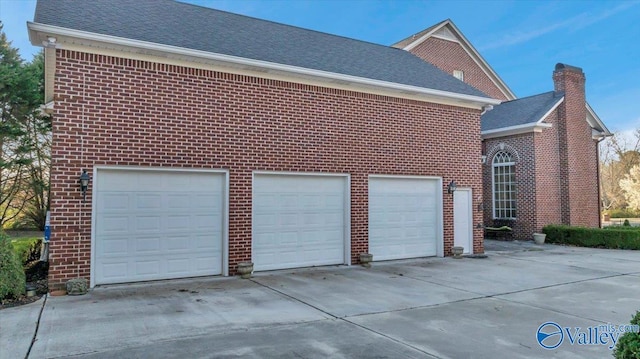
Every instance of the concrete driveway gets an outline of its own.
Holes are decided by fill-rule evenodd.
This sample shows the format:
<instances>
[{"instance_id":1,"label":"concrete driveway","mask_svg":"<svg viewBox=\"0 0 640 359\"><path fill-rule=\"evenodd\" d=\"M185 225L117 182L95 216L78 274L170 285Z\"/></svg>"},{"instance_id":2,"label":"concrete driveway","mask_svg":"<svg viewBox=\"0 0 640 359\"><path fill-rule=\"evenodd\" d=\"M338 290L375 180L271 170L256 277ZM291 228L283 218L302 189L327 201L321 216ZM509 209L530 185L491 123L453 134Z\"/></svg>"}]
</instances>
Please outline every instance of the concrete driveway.
<instances>
[{"instance_id":1,"label":"concrete driveway","mask_svg":"<svg viewBox=\"0 0 640 359\"><path fill-rule=\"evenodd\" d=\"M488 258L433 258L375 263L373 268L349 267L329 267L259 273L253 279L225 278L174 281L99 288L84 296L51 297L34 304L1 311L0 354L1 358L23 358L30 349L28 358L121 358L176 357L187 358L214 357L271 358L486 358L506 357L549 358L605 358L612 354L607 345L572 345L567 334L563 334L561 344L554 350L543 349L535 336L541 323L554 322L574 336L598 325L628 323L635 311L640 309L640 252L563 247L550 245L538 246L528 243L486 241ZM547 339L546 344L551 346L561 338L558 334ZM35 340L30 347L42 307ZM541 331L550 334L548 326Z\"/></svg>"}]
</instances>

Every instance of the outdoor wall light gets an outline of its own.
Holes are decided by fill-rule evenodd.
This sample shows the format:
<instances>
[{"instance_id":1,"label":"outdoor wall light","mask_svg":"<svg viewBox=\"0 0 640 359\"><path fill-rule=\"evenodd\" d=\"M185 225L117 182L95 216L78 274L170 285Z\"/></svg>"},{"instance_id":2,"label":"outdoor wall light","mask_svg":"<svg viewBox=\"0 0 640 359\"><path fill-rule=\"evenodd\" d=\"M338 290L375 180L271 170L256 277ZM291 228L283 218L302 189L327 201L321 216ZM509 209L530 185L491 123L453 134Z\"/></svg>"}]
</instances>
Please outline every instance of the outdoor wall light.
<instances>
[{"instance_id":1,"label":"outdoor wall light","mask_svg":"<svg viewBox=\"0 0 640 359\"><path fill-rule=\"evenodd\" d=\"M455 181L453 180L448 184L447 189L449 194L453 194L456 190L457 189L457 185Z\"/></svg>"},{"instance_id":2,"label":"outdoor wall light","mask_svg":"<svg viewBox=\"0 0 640 359\"><path fill-rule=\"evenodd\" d=\"M83 196L83 204L86 200L86 193L88 188L89 180L90 182L90 177L85 169L79 178L79 181L81 189Z\"/></svg>"}]
</instances>

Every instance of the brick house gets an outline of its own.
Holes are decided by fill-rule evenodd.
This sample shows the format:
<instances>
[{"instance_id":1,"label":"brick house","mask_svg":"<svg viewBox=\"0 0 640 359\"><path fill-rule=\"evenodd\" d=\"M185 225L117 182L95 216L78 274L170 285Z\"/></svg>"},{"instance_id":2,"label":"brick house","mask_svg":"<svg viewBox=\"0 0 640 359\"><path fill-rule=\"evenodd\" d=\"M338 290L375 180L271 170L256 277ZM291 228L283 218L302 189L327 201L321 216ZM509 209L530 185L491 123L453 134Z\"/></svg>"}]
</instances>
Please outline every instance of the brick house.
<instances>
[{"instance_id":1,"label":"brick house","mask_svg":"<svg viewBox=\"0 0 640 359\"><path fill-rule=\"evenodd\" d=\"M392 45L410 52L491 96L505 102L482 114L483 192L484 224L507 223L514 228L514 238L531 240L533 232L539 231L547 224L566 224L593 227L600 227L600 204L598 162L598 143L611 133L585 100L585 75L580 68L558 63L553 72L553 91L522 98L517 98L451 20L446 20Z\"/></svg>"},{"instance_id":2,"label":"brick house","mask_svg":"<svg viewBox=\"0 0 640 359\"><path fill-rule=\"evenodd\" d=\"M358 263L360 253L372 253L377 260L448 255L455 242L469 252L483 253L482 213L481 112L501 102L406 51L172 1L64 1L38 0L34 21L28 24L31 43L45 47L46 107L53 117L51 196L50 285L52 289L77 276L90 280L92 285L211 275L233 275L239 262L253 261L256 271L309 266ZM84 170L90 177L85 200L78 181ZM458 189L450 194L448 183L455 181Z\"/></svg>"}]
</instances>

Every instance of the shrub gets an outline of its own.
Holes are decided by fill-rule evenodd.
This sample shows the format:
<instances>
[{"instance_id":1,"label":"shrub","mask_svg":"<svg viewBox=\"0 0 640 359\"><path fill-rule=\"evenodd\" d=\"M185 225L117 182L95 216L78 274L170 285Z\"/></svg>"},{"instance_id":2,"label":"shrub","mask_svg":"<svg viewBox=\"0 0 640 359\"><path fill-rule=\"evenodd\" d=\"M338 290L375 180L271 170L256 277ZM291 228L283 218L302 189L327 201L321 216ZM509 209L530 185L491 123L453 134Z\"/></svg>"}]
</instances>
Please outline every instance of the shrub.
<instances>
[{"instance_id":1,"label":"shrub","mask_svg":"<svg viewBox=\"0 0 640 359\"><path fill-rule=\"evenodd\" d=\"M10 240L5 234L0 233L0 300L8 298L17 298L25 292L25 276L23 267L19 260L16 256Z\"/></svg>"},{"instance_id":2,"label":"shrub","mask_svg":"<svg viewBox=\"0 0 640 359\"><path fill-rule=\"evenodd\" d=\"M42 240L41 238L31 237L33 238L25 238L15 239L11 241L15 252L17 257L22 263L24 265L31 261L39 259L40 255L41 246Z\"/></svg>"},{"instance_id":3,"label":"shrub","mask_svg":"<svg viewBox=\"0 0 640 359\"><path fill-rule=\"evenodd\" d=\"M623 224L623 226L628 227L630 227L631 226L629 220L627 219L626 218Z\"/></svg>"},{"instance_id":4,"label":"shrub","mask_svg":"<svg viewBox=\"0 0 640 359\"><path fill-rule=\"evenodd\" d=\"M610 216L612 218L636 218L640 217L640 211L628 209L611 209L606 211Z\"/></svg>"},{"instance_id":5,"label":"shrub","mask_svg":"<svg viewBox=\"0 0 640 359\"><path fill-rule=\"evenodd\" d=\"M616 359L640 359L640 332L627 332L619 337L615 350L613 354ZM640 325L640 311L638 311L632 319L630 323L637 326Z\"/></svg>"},{"instance_id":6,"label":"shrub","mask_svg":"<svg viewBox=\"0 0 640 359\"><path fill-rule=\"evenodd\" d=\"M606 248L617 249L631 249L640 250L640 230L620 229L623 227L616 227L608 229L576 227L561 225L548 225L543 228L543 233L547 234L546 242L553 243L566 244L584 247ZM635 227L625 227L629 229Z\"/></svg>"}]
</instances>

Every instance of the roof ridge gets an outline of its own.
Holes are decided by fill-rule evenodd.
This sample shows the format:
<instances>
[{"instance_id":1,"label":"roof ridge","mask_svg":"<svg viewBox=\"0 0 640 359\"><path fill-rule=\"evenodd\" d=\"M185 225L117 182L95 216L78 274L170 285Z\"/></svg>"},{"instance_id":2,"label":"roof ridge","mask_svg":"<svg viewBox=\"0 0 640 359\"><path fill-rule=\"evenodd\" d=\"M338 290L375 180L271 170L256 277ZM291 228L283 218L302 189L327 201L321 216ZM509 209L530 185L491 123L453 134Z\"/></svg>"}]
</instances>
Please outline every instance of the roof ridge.
<instances>
[{"instance_id":1,"label":"roof ridge","mask_svg":"<svg viewBox=\"0 0 640 359\"><path fill-rule=\"evenodd\" d=\"M406 41L410 40L412 41L421 36L425 34L442 25L447 22L451 22L451 18L446 19L438 22L430 26L412 34L390 45L391 47L398 48L395 46Z\"/></svg>"},{"instance_id":2,"label":"roof ridge","mask_svg":"<svg viewBox=\"0 0 640 359\"><path fill-rule=\"evenodd\" d=\"M557 92L553 90L545 92L536 94L523 97L515 98L517 99L502 102L501 104L504 104L513 102L527 99L540 96L545 95L552 93L556 93L560 96L564 96L564 92L561 91Z\"/></svg>"},{"instance_id":3,"label":"roof ridge","mask_svg":"<svg viewBox=\"0 0 640 359\"><path fill-rule=\"evenodd\" d=\"M279 22L272 20L263 19L256 17L213 8L204 6L202 5L189 3L178 0L167 0L169 1L177 3L181 5L196 7L210 11L221 12L232 16L248 18L254 21L259 21L261 22L275 24L275 25L288 27L303 31L317 33L323 35L354 41L382 47L389 49L402 50L391 46L364 40L348 37L343 35L333 34L317 30L305 28L298 26Z\"/></svg>"}]
</instances>

